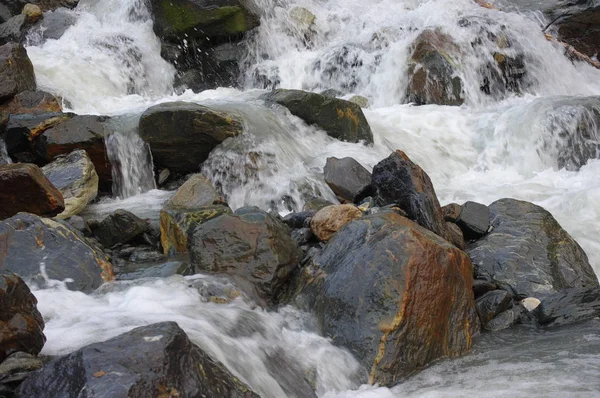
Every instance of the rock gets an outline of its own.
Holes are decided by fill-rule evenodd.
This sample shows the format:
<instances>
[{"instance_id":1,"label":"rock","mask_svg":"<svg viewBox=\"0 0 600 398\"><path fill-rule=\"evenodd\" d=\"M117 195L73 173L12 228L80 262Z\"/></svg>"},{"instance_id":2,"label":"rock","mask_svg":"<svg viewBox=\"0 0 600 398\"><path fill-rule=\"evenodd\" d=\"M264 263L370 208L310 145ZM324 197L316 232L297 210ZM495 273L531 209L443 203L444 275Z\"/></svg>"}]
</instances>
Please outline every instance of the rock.
<instances>
[{"instance_id":1,"label":"rock","mask_svg":"<svg viewBox=\"0 0 600 398\"><path fill-rule=\"evenodd\" d=\"M526 310L530 312L535 310L541 303L542 302L538 299L533 297L528 297L520 301L520 303Z\"/></svg>"},{"instance_id":2,"label":"rock","mask_svg":"<svg viewBox=\"0 0 600 398\"><path fill-rule=\"evenodd\" d=\"M215 189L210 181L203 174L195 174L188 179L169 200L165 206L172 208L185 208L190 209L199 207L220 204L224 204L223 200Z\"/></svg>"},{"instance_id":3,"label":"rock","mask_svg":"<svg viewBox=\"0 0 600 398\"><path fill-rule=\"evenodd\" d=\"M571 45L577 50L591 57L597 56L600 52L600 6L586 9L562 19L557 23L558 27L558 35L561 40Z\"/></svg>"},{"instance_id":4,"label":"rock","mask_svg":"<svg viewBox=\"0 0 600 398\"><path fill-rule=\"evenodd\" d=\"M10 397L14 396L14 391L17 386L34 371L41 369L43 364L42 360L33 355L23 352L16 352L5 359L0 365L0 393Z\"/></svg>"},{"instance_id":5,"label":"rock","mask_svg":"<svg viewBox=\"0 0 600 398\"><path fill-rule=\"evenodd\" d=\"M46 40L51 39L56 40L60 39L67 30L76 23L77 19L72 13L64 9L58 9L54 11L46 13L41 21L31 29L31 33L29 34L30 40L37 44L43 44Z\"/></svg>"},{"instance_id":6,"label":"rock","mask_svg":"<svg viewBox=\"0 0 600 398\"><path fill-rule=\"evenodd\" d=\"M112 268L108 257L98 249L92 246L73 228L67 223L38 217L34 215L25 213L20 213L0 223L0 269L5 269L15 273L27 280L42 286L46 286L46 281L42 275L39 265L44 264L46 273L50 279L57 280L69 279L73 281L66 284L69 289L86 292L91 292L105 282L113 279Z\"/></svg>"},{"instance_id":7,"label":"rock","mask_svg":"<svg viewBox=\"0 0 600 398\"><path fill-rule=\"evenodd\" d=\"M16 95L13 99L6 103L0 105L0 111L7 112L13 114L32 114L37 115L47 113L58 113L62 112L62 107L58 98L44 91L25 91Z\"/></svg>"},{"instance_id":8,"label":"rock","mask_svg":"<svg viewBox=\"0 0 600 398\"><path fill-rule=\"evenodd\" d=\"M479 238L486 234L489 228L489 208L485 205L474 202L468 201L462 207L459 215L455 222L459 226L463 233L466 240L474 240Z\"/></svg>"},{"instance_id":9,"label":"rock","mask_svg":"<svg viewBox=\"0 0 600 398\"><path fill-rule=\"evenodd\" d=\"M191 262L197 272L208 272L220 274L227 274L243 282L250 283L261 298L271 302L288 281L292 272L302 258L302 253L291 237L288 227L275 217L256 208L243 208L237 210L234 215L222 215L199 225L193 232L192 239L188 241Z\"/></svg>"},{"instance_id":10,"label":"rock","mask_svg":"<svg viewBox=\"0 0 600 398\"><path fill-rule=\"evenodd\" d=\"M537 310L539 323L544 326L553 327L575 323L592 319L600 316L600 287L592 287L590 288L580 288L568 289L550 295L543 300Z\"/></svg>"},{"instance_id":11,"label":"rock","mask_svg":"<svg viewBox=\"0 0 600 398\"><path fill-rule=\"evenodd\" d=\"M335 204L322 198L317 197L313 197L305 202L305 203L302 210L304 212L316 212L320 210L325 207L330 206Z\"/></svg>"},{"instance_id":12,"label":"rock","mask_svg":"<svg viewBox=\"0 0 600 398\"><path fill-rule=\"evenodd\" d=\"M447 232L446 239L451 243L463 251L465 249L466 245L462 230L455 224L451 222L446 222L446 228Z\"/></svg>"},{"instance_id":13,"label":"rock","mask_svg":"<svg viewBox=\"0 0 600 398\"><path fill-rule=\"evenodd\" d=\"M0 333L0 363L10 355L17 352L24 352L36 355L40 352L46 340L43 331L45 325L43 319L36 306L37 300L28 287L18 275L3 271L0 275L0 302L1 306ZM2 260L0 256L0 265Z\"/></svg>"},{"instance_id":14,"label":"rock","mask_svg":"<svg viewBox=\"0 0 600 398\"><path fill-rule=\"evenodd\" d=\"M112 247L118 244L123 244L128 242L141 235L149 229L149 223L141 219L130 212L125 210L120 209L106 217L97 225L91 228L94 235L103 246L108 247Z\"/></svg>"},{"instance_id":15,"label":"rock","mask_svg":"<svg viewBox=\"0 0 600 398\"><path fill-rule=\"evenodd\" d=\"M309 228L301 228L297 229L294 229L291 234L292 239L300 246L306 245L310 241L313 236L312 230Z\"/></svg>"},{"instance_id":16,"label":"rock","mask_svg":"<svg viewBox=\"0 0 600 398\"><path fill-rule=\"evenodd\" d=\"M41 8L37 5L29 3L23 7L22 14L26 16L27 22L29 24L33 24L37 22L44 17Z\"/></svg>"},{"instance_id":17,"label":"rock","mask_svg":"<svg viewBox=\"0 0 600 398\"><path fill-rule=\"evenodd\" d=\"M444 218L445 221L449 222L456 223L459 217L462 210L462 208L459 204L455 203L451 203L447 205L442 207L442 211Z\"/></svg>"},{"instance_id":18,"label":"rock","mask_svg":"<svg viewBox=\"0 0 600 398\"><path fill-rule=\"evenodd\" d=\"M405 100L421 105L429 104L448 105L460 105L464 103L463 83L456 73L460 63L455 57L460 54L460 49L453 41L451 37L438 30L425 29L416 40L409 59L408 76L408 86Z\"/></svg>"},{"instance_id":19,"label":"rock","mask_svg":"<svg viewBox=\"0 0 600 398\"><path fill-rule=\"evenodd\" d=\"M230 114L215 111L203 106L191 103L179 102L173 102L156 105L146 110L140 119L139 132L142 139L150 145L155 164L160 167L165 167L175 172L197 172L201 163L207 159L209 153L219 144L227 138L236 136L243 133L243 125L237 118Z\"/></svg>"},{"instance_id":20,"label":"rock","mask_svg":"<svg viewBox=\"0 0 600 398\"><path fill-rule=\"evenodd\" d=\"M236 378L221 364L212 359L202 350L191 342L183 330L174 322L164 322L136 328L129 332L103 342L86 346L68 355L54 359L40 371L27 378L17 390L16 397L34 397L43 398L87 396L119 398L173 397L188 397L192 398L211 397L250 398L258 396Z\"/></svg>"},{"instance_id":21,"label":"rock","mask_svg":"<svg viewBox=\"0 0 600 398\"><path fill-rule=\"evenodd\" d=\"M85 220L81 217L76 215L65 220L66 222L74 228L79 231L85 236L91 236L92 234L91 230L89 226Z\"/></svg>"},{"instance_id":22,"label":"rock","mask_svg":"<svg viewBox=\"0 0 600 398\"><path fill-rule=\"evenodd\" d=\"M91 201L97 196L98 190L98 176L90 159L84 150L77 150L64 157L59 157L51 163L42 168L43 173L48 179L61 193L64 199L65 205L65 210L57 216L63 219L79 214L87 205Z\"/></svg>"},{"instance_id":23,"label":"rock","mask_svg":"<svg viewBox=\"0 0 600 398\"><path fill-rule=\"evenodd\" d=\"M297 90L290 90L278 89L260 97L266 101L276 103L285 107L294 115L302 119L309 124L314 124L326 132L329 136L341 140L355 143L361 141L369 144L373 144L373 136L369 125L360 107L353 103L340 99L328 97L319 94Z\"/></svg>"},{"instance_id":24,"label":"rock","mask_svg":"<svg viewBox=\"0 0 600 398\"><path fill-rule=\"evenodd\" d=\"M362 165L352 158L348 157L341 159L333 157L328 157L324 169L324 177L325 181L336 195L340 198L349 202L353 203L369 189L371 184L371 173L366 169Z\"/></svg>"},{"instance_id":25,"label":"rock","mask_svg":"<svg viewBox=\"0 0 600 398\"><path fill-rule=\"evenodd\" d=\"M292 20L297 26L300 29L304 30L309 28L313 26L317 17L310 11L306 8L297 6L290 9L289 15Z\"/></svg>"},{"instance_id":26,"label":"rock","mask_svg":"<svg viewBox=\"0 0 600 398\"><path fill-rule=\"evenodd\" d=\"M349 222L363 216L363 213L354 205L347 204L345 205L335 205L326 207L318 211L312 218L310 225L312 231L317 238L321 241L329 241L333 235Z\"/></svg>"},{"instance_id":27,"label":"rock","mask_svg":"<svg viewBox=\"0 0 600 398\"><path fill-rule=\"evenodd\" d=\"M61 192L55 188L36 165L30 164L19 163L0 166L0 220L13 216L20 212L27 212L39 215L54 216L62 212L65 208L65 204Z\"/></svg>"},{"instance_id":28,"label":"rock","mask_svg":"<svg viewBox=\"0 0 600 398\"><path fill-rule=\"evenodd\" d=\"M77 149L82 149L86 151L93 164L99 179L99 189L110 192L112 181L112 169L107 154L104 139L112 132L107 125L109 118L104 116L84 115L76 115L52 126L39 134L34 143L36 152L44 161L49 162L59 155L66 155Z\"/></svg>"},{"instance_id":29,"label":"rock","mask_svg":"<svg viewBox=\"0 0 600 398\"><path fill-rule=\"evenodd\" d=\"M446 224L432 183L428 175L416 164L412 162L404 152L397 150L373 168L372 187L378 202L382 205L396 204L407 213L408 217L424 227L443 237L448 237Z\"/></svg>"},{"instance_id":30,"label":"rock","mask_svg":"<svg viewBox=\"0 0 600 398\"><path fill-rule=\"evenodd\" d=\"M8 153L14 158L24 162L33 162L39 160L39 156L33 153L31 142L38 136L48 129L70 118L71 115L59 113L44 113L42 114L11 114L7 122L5 136ZM43 161L42 164L48 161Z\"/></svg>"},{"instance_id":31,"label":"rock","mask_svg":"<svg viewBox=\"0 0 600 398\"><path fill-rule=\"evenodd\" d=\"M474 279L473 284L473 288L474 294L476 299L488 292L498 289L498 286L495 284L486 280Z\"/></svg>"},{"instance_id":32,"label":"rock","mask_svg":"<svg viewBox=\"0 0 600 398\"><path fill-rule=\"evenodd\" d=\"M9 43L23 43L26 35L27 27L29 26L28 17L29 16L21 14L23 15L18 15L11 18L7 21L1 24L0 25L0 44L3 45Z\"/></svg>"},{"instance_id":33,"label":"rock","mask_svg":"<svg viewBox=\"0 0 600 398\"><path fill-rule=\"evenodd\" d=\"M315 215L316 211L302 211L304 212L292 213L285 216L282 221L289 227L293 229L303 228L306 227L308 221Z\"/></svg>"},{"instance_id":34,"label":"rock","mask_svg":"<svg viewBox=\"0 0 600 398\"><path fill-rule=\"evenodd\" d=\"M161 169L158 174L157 181L157 186L162 187L168 180L171 174L169 170L165 168L166 169Z\"/></svg>"},{"instance_id":35,"label":"rock","mask_svg":"<svg viewBox=\"0 0 600 398\"><path fill-rule=\"evenodd\" d=\"M348 101L354 103L358 105L362 108L369 108L369 100L365 97L359 95L355 95L348 99Z\"/></svg>"},{"instance_id":36,"label":"rock","mask_svg":"<svg viewBox=\"0 0 600 398\"><path fill-rule=\"evenodd\" d=\"M0 102L8 100L21 92L29 90L36 90L36 81L33 66L29 58L25 49L21 44L9 43L0 46Z\"/></svg>"},{"instance_id":37,"label":"rock","mask_svg":"<svg viewBox=\"0 0 600 398\"><path fill-rule=\"evenodd\" d=\"M160 214L161 242L165 254L188 253L188 241L191 237L195 229L201 224L207 221L225 214L231 214L232 212L228 206L220 205L208 205L195 208L179 208L165 207Z\"/></svg>"},{"instance_id":38,"label":"rock","mask_svg":"<svg viewBox=\"0 0 600 398\"><path fill-rule=\"evenodd\" d=\"M487 323L483 325L483 329L494 332L504 330L509 328L521 322L521 316L523 313L523 308L519 306L516 306L501 313Z\"/></svg>"},{"instance_id":39,"label":"rock","mask_svg":"<svg viewBox=\"0 0 600 398\"><path fill-rule=\"evenodd\" d=\"M302 294L309 296L308 304L315 312L324 335L331 338L334 344L347 348L369 372L369 383L392 386L438 358L462 355L470 349L472 336L476 334L479 326L472 291L472 269L470 259L461 251L431 232L392 211L383 211L352 221L342 228L313 260L311 266L315 271Z\"/></svg>"},{"instance_id":40,"label":"rock","mask_svg":"<svg viewBox=\"0 0 600 398\"><path fill-rule=\"evenodd\" d=\"M558 223L551 214L542 208L531 203L512 199L502 199L490 205L490 223L493 229L484 237L468 246L466 251L473 261L475 277L496 283L500 288L509 291L515 296L534 296L540 298L567 288L598 286L598 281L584 251L577 243Z\"/></svg>"},{"instance_id":41,"label":"rock","mask_svg":"<svg viewBox=\"0 0 600 398\"><path fill-rule=\"evenodd\" d=\"M496 316L512 307L512 298L509 293L503 290L495 290L487 293L480 297L475 301L477 312L482 324L484 325L490 321Z\"/></svg>"}]
</instances>

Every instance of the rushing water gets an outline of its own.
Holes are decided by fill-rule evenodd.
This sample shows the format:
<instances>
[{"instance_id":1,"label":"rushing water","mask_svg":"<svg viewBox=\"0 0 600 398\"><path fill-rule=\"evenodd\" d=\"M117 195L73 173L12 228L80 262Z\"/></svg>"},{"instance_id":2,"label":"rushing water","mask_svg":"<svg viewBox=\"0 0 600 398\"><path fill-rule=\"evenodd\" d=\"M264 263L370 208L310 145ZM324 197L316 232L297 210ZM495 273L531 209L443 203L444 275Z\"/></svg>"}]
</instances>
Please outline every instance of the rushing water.
<instances>
[{"instance_id":1,"label":"rushing water","mask_svg":"<svg viewBox=\"0 0 600 398\"><path fill-rule=\"evenodd\" d=\"M441 203L475 200L487 204L506 196L531 201L548 209L585 249L596 272L600 272L600 159L578 164L573 142L567 139L584 127L589 134L586 144L599 144L599 130L592 116L598 111L588 97L600 95L600 72L585 63L574 64L563 55L561 47L546 40L540 31L548 22L530 0L497 2L506 12L481 8L469 0L345 0L254 0L262 13L261 26L245 39L243 90L224 88L197 93L172 94L173 68L160 58L160 45L142 0L83 1L71 14L78 19L59 40L33 41L28 49L41 87L67 98L74 112L119 115L138 115L153 104L176 100L191 101L236 113L244 119L245 134L221 144L204 164L201 170L221 189L234 209L248 204L285 212L301 208L305 199L315 194L334 199L321 176L327 156L351 156L369 168L400 147L431 176ZM241 299L221 306L206 301L195 277L117 283L89 296L56 288L35 291L47 323L48 341L43 351L49 354L65 353L83 345L108 338L139 325L175 319L193 339L264 396L282 397L282 386L273 365L275 357L302 380L310 379L321 397L345 397L580 396L600 396L600 326L597 321L554 331L537 331L519 328L479 338L473 353L461 359L441 362L394 389L358 385L361 372L347 353L316 334L308 316L290 308L268 313ZM340 142L299 120L280 107L267 107L257 98L273 85L317 91L334 88L347 98L358 93L371 102L365 114L374 132L373 146ZM415 37L426 27L439 27L461 47L459 75L465 83L465 105L459 107L403 105L407 71L406 60ZM133 181L130 171L149 168L127 165L119 176L130 191L118 193L123 199L108 199L87 209L84 216L99 216L119 208L126 208L141 216L156 219L161 205L172 193L154 190L130 197L153 187ZM484 67L498 50L523 55L525 73L519 96L506 92L487 95L479 89ZM129 134L125 145L116 134L112 144L121 159L146 156L142 144ZM299 25L289 14L295 6L307 7L317 18L311 27ZM506 37L513 47L500 49L485 31ZM238 326L243 333L230 332Z\"/></svg>"}]
</instances>

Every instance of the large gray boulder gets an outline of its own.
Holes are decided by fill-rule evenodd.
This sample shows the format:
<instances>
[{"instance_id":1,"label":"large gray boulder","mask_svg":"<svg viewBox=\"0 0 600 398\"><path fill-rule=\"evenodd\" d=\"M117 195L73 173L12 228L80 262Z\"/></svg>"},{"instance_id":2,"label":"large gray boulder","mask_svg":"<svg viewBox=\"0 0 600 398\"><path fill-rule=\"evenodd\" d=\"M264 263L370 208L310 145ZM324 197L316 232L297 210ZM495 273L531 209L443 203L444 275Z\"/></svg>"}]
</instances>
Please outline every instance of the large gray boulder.
<instances>
[{"instance_id":1,"label":"large gray boulder","mask_svg":"<svg viewBox=\"0 0 600 398\"><path fill-rule=\"evenodd\" d=\"M339 198L352 203L359 199L360 195L365 193L370 186L371 182L371 173L353 158L348 157L340 159L333 157L327 158L324 170L324 177L325 181L336 195Z\"/></svg>"},{"instance_id":2,"label":"large gray boulder","mask_svg":"<svg viewBox=\"0 0 600 398\"><path fill-rule=\"evenodd\" d=\"M0 102L10 99L20 92L36 89L36 81L33 66L29 58L25 49L22 45L14 43L8 43L0 46Z\"/></svg>"}]
</instances>

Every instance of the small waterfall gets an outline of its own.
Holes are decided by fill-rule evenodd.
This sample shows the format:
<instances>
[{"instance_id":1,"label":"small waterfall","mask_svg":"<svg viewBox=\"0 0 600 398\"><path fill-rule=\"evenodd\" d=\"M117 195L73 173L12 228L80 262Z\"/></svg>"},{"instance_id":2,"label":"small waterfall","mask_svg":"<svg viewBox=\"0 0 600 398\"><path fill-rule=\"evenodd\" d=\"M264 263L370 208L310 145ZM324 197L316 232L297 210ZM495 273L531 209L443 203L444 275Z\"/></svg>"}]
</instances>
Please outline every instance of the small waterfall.
<instances>
[{"instance_id":1,"label":"small waterfall","mask_svg":"<svg viewBox=\"0 0 600 398\"><path fill-rule=\"evenodd\" d=\"M0 165L8 164L12 163L7 151L5 142L4 140L0 138Z\"/></svg>"},{"instance_id":2,"label":"small waterfall","mask_svg":"<svg viewBox=\"0 0 600 398\"><path fill-rule=\"evenodd\" d=\"M116 132L106 139L107 154L112 165L113 188L113 194L122 199L141 194L150 190L156 188L153 171L153 164L151 154L148 146L134 131L127 134Z\"/></svg>"}]
</instances>

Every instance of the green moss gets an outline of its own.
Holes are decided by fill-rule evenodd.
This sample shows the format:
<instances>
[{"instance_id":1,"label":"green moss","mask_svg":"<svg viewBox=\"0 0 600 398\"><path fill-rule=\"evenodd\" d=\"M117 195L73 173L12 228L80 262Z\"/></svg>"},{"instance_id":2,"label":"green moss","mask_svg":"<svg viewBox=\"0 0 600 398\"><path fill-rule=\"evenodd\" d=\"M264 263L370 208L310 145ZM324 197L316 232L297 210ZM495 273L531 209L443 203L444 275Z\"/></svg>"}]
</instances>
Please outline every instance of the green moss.
<instances>
[{"instance_id":1,"label":"green moss","mask_svg":"<svg viewBox=\"0 0 600 398\"><path fill-rule=\"evenodd\" d=\"M190 3L181 3L175 0L162 0L160 4L162 9L167 31L176 35L187 33L191 35L195 33L194 28L198 29L197 34L216 35L228 35L241 33L252 28L251 23L240 6L229 6L214 8L202 9Z\"/></svg>"}]
</instances>

